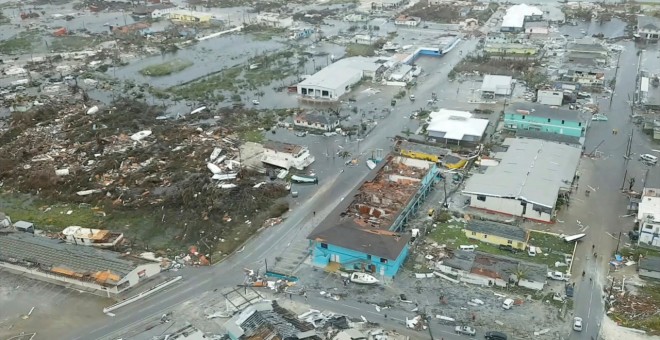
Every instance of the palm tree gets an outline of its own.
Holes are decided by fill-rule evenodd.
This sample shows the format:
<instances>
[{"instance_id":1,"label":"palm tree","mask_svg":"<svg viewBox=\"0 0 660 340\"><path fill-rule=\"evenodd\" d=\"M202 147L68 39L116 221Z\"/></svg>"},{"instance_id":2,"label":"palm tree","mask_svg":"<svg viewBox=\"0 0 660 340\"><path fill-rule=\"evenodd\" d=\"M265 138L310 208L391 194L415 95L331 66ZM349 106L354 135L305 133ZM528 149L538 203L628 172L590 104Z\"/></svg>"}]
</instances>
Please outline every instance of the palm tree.
<instances>
[{"instance_id":1,"label":"palm tree","mask_svg":"<svg viewBox=\"0 0 660 340\"><path fill-rule=\"evenodd\" d=\"M516 269L513 274L516 276L516 285L520 285L519 284L520 281L528 278L527 272L526 268L525 268L519 263L516 268Z\"/></svg>"}]
</instances>

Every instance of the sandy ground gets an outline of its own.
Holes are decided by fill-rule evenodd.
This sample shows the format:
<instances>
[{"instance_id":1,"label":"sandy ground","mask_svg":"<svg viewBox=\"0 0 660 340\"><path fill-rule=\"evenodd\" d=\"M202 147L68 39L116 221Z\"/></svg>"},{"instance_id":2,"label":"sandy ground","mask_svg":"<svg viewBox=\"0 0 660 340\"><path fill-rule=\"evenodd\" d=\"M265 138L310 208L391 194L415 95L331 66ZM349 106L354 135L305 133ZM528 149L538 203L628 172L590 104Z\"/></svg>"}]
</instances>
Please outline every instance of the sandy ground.
<instances>
[{"instance_id":1,"label":"sandy ground","mask_svg":"<svg viewBox=\"0 0 660 340\"><path fill-rule=\"evenodd\" d=\"M626 328L620 327L612 320L606 317L603 321L600 336L601 340L619 340L623 339L628 340L660 340L660 337L656 336L650 336L638 333L634 331L630 330Z\"/></svg>"}]
</instances>

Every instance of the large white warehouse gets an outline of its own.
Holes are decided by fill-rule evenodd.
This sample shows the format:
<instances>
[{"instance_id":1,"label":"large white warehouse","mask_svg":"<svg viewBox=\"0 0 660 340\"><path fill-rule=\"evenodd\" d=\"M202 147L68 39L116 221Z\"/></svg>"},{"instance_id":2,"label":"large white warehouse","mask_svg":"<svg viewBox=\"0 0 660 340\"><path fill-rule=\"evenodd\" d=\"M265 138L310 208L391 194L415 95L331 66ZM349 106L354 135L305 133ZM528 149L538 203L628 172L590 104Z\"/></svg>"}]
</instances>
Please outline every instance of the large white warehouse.
<instances>
[{"instance_id":1,"label":"large white warehouse","mask_svg":"<svg viewBox=\"0 0 660 340\"><path fill-rule=\"evenodd\" d=\"M377 58L355 57L342 59L331 64L303 81L297 85L297 92L300 97L304 99L337 101L341 96L350 91L352 85L356 84L364 77L373 77L380 72L384 66Z\"/></svg>"}]
</instances>

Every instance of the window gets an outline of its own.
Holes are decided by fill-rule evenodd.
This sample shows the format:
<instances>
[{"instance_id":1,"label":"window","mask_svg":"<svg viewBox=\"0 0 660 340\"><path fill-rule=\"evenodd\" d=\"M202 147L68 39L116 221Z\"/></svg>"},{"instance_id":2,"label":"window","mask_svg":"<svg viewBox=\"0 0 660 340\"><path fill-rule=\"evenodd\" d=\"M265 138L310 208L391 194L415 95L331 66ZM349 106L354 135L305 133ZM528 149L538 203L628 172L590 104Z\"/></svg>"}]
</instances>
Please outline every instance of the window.
<instances>
[{"instance_id":1,"label":"window","mask_svg":"<svg viewBox=\"0 0 660 340\"><path fill-rule=\"evenodd\" d=\"M476 231L475 233L474 231L470 234L475 235L476 235Z\"/></svg>"},{"instance_id":2,"label":"window","mask_svg":"<svg viewBox=\"0 0 660 340\"><path fill-rule=\"evenodd\" d=\"M321 248L326 249L328 249L328 244L324 243L321 243Z\"/></svg>"},{"instance_id":3,"label":"window","mask_svg":"<svg viewBox=\"0 0 660 340\"><path fill-rule=\"evenodd\" d=\"M524 120L526 116L523 115L522 118Z\"/></svg>"},{"instance_id":4,"label":"window","mask_svg":"<svg viewBox=\"0 0 660 340\"><path fill-rule=\"evenodd\" d=\"M653 225L647 224L646 226L645 224L645 229L650 229L648 230L653 229Z\"/></svg>"},{"instance_id":5,"label":"window","mask_svg":"<svg viewBox=\"0 0 660 340\"><path fill-rule=\"evenodd\" d=\"M484 234L483 238L486 239L488 235Z\"/></svg>"},{"instance_id":6,"label":"window","mask_svg":"<svg viewBox=\"0 0 660 340\"><path fill-rule=\"evenodd\" d=\"M551 121L550 117L549 119L548 117L547 122L550 123Z\"/></svg>"},{"instance_id":7,"label":"window","mask_svg":"<svg viewBox=\"0 0 660 340\"><path fill-rule=\"evenodd\" d=\"M507 244L512 245L513 243L513 241L511 240L507 240Z\"/></svg>"},{"instance_id":8,"label":"window","mask_svg":"<svg viewBox=\"0 0 660 340\"><path fill-rule=\"evenodd\" d=\"M482 195L477 195L477 200L482 201L486 202L484 201L486 201L486 196Z\"/></svg>"},{"instance_id":9,"label":"window","mask_svg":"<svg viewBox=\"0 0 660 340\"><path fill-rule=\"evenodd\" d=\"M372 256L368 254L367 255L367 259L370 260L371 260Z\"/></svg>"},{"instance_id":10,"label":"window","mask_svg":"<svg viewBox=\"0 0 660 340\"><path fill-rule=\"evenodd\" d=\"M387 264L388 260L384 258L380 258L380 263Z\"/></svg>"},{"instance_id":11,"label":"window","mask_svg":"<svg viewBox=\"0 0 660 340\"><path fill-rule=\"evenodd\" d=\"M578 122L578 126L582 126L582 123L580 122Z\"/></svg>"},{"instance_id":12,"label":"window","mask_svg":"<svg viewBox=\"0 0 660 340\"><path fill-rule=\"evenodd\" d=\"M561 123L562 125L565 124L565 120L562 120Z\"/></svg>"},{"instance_id":13,"label":"window","mask_svg":"<svg viewBox=\"0 0 660 340\"><path fill-rule=\"evenodd\" d=\"M327 90L323 90L322 92L322 96L326 97L329 96L329 92Z\"/></svg>"}]
</instances>

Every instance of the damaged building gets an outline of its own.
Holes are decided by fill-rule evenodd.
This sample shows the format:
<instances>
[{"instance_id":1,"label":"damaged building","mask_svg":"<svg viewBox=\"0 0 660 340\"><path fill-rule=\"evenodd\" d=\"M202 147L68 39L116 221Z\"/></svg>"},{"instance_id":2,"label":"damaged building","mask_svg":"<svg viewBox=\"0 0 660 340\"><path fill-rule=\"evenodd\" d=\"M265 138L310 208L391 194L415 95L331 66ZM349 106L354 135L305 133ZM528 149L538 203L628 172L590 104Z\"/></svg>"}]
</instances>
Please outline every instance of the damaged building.
<instances>
[{"instance_id":1,"label":"damaged building","mask_svg":"<svg viewBox=\"0 0 660 340\"><path fill-rule=\"evenodd\" d=\"M302 170L313 163L315 159L310 153L308 147L293 144L274 141L269 141L264 144L264 152L261 159L263 163L286 169L287 170L293 167L294 169Z\"/></svg>"},{"instance_id":2,"label":"damaged building","mask_svg":"<svg viewBox=\"0 0 660 340\"><path fill-rule=\"evenodd\" d=\"M120 253L88 247L83 247L31 234L18 232L0 233L0 267L26 274L34 278L107 295L117 294L137 285L151 277L161 272L161 263L131 256L126 256Z\"/></svg>"},{"instance_id":3,"label":"damaged building","mask_svg":"<svg viewBox=\"0 0 660 340\"><path fill-rule=\"evenodd\" d=\"M262 301L249 306L226 322L223 327L229 339L234 340L261 339L283 339L294 340L299 339L320 340L313 325L307 322L298 319L296 315L281 306L275 301Z\"/></svg>"},{"instance_id":4,"label":"damaged building","mask_svg":"<svg viewBox=\"0 0 660 340\"><path fill-rule=\"evenodd\" d=\"M368 180L355 191L344 212L339 216L331 216L321 223L308 237L312 244L312 264L330 271L336 271L341 269L366 271L389 279L396 275L408 254L411 235L404 230L405 225L424 201L439 173L437 166L431 162L397 156L389 156L381 163Z\"/></svg>"}]
</instances>

